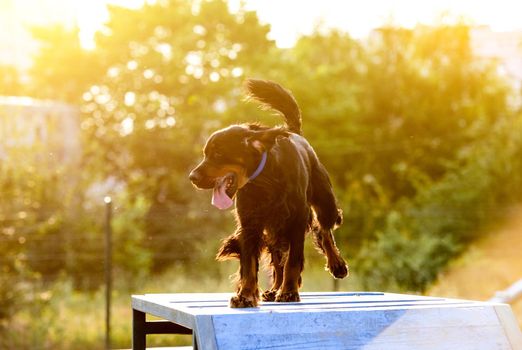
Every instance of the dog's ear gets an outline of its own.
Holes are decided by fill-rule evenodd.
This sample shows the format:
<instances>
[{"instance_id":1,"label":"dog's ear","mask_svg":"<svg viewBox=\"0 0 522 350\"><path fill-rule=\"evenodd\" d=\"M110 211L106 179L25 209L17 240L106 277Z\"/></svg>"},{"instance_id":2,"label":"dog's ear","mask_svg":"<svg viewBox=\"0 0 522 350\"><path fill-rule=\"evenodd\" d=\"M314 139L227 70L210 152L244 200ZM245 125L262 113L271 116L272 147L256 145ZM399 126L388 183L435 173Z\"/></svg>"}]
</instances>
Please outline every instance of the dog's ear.
<instances>
[{"instance_id":1,"label":"dog's ear","mask_svg":"<svg viewBox=\"0 0 522 350\"><path fill-rule=\"evenodd\" d=\"M262 152L267 151L271 149L275 143L278 137L287 137L291 134L285 129L280 127L273 128L268 129L251 131L251 133L246 140L246 144L256 149L257 151Z\"/></svg>"}]
</instances>

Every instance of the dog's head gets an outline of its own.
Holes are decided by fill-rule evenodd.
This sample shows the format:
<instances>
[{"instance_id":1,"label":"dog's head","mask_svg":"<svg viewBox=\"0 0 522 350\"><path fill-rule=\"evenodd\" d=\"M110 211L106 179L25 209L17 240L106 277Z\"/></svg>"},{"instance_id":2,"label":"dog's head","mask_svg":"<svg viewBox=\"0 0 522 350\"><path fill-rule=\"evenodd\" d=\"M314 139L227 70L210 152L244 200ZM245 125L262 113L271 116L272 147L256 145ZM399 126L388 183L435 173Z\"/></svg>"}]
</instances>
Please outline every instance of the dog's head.
<instances>
[{"instance_id":1,"label":"dog's head","mask_svg":"<svg viewBox=\"0 0 522 350\"><path fill-rule=\"evenodd\" d=\"M237 192L249 182L249 178L259 165L263 153L269 151L276 141L276 137L286 137L290 134L283 128L267 128L254 125L233 125L212 134L207 141L203 151L204 159L199 165L190 172L189 179L199 189L213 189L212 204L221 209L228 209L233 203L233 199Z\"/></svg>"}]
</instances>

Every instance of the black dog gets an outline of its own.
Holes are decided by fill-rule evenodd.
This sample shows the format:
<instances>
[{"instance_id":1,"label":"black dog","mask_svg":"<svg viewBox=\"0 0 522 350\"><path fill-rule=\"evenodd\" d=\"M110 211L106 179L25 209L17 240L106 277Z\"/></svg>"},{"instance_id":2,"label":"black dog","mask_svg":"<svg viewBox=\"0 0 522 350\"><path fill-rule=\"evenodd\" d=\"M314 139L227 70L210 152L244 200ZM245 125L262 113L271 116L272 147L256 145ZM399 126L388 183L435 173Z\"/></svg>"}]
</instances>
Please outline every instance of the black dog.
<instances>
[{"instance_id":1,"label":"black dog","mask_svg":"<svg viewBox=\"0 0 522 350\"><path fill-rule=\"evenodd\" d=\"M304 239L307 231L313 231L315 245L327 257L327 267L334 277L342 278L348 275L348 268L335 244L332 230L342 222L342 212L337 207L328 173L305 138L301 136L301 115L299 107L291 93L274 82L250 79L246 81L246 88L250 97L271 109L279 112L285 117L286 127L269 127L256 124L233 125L212 134L204 148L204 159L190 174L189 178L197 188L213 189L212 204L221 209L226 209L233 205L233 198L236 197L237 221L238 227L235 233L225 240L217 256L218 260L230 258L240 258L239 282L236 295L230 299L230 307L254 307L258 305L259 294L257 277L260 257L263 250L267 250L271 257L273 286L262 295L264 301L292 302L300 300L298 290L300 286L304 260Z\"/></svg>"}]
</instances>

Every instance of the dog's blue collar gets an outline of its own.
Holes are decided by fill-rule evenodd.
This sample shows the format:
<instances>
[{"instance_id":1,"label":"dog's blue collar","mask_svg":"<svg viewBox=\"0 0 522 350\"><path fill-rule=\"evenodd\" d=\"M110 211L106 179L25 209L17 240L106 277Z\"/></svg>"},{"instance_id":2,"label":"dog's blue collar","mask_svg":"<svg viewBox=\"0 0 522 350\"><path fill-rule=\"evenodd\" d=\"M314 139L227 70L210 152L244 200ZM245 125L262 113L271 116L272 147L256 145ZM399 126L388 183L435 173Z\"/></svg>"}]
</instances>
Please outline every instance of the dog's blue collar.
<instances>
[{"instance_id":1,"label":"dog's blue collar","mask_svg":"<svg viewBox=\"0 0 522 350\"><path fill-rule=\"evenodd\" d=\"M249 181L251 181L255 179L256 177L260 175L266 164L267 158L267 153L266 151L262 153L262 158L257 168L253 174L249 177Z\"/></svg>"}]
</instances>

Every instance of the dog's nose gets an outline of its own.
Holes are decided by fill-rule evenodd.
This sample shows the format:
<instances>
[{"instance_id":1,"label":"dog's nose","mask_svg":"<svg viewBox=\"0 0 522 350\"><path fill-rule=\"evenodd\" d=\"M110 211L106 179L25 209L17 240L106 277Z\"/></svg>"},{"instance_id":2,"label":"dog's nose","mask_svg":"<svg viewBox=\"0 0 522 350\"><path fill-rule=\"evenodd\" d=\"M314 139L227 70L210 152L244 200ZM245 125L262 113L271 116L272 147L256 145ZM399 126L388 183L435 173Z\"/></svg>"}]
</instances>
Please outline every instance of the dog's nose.
<instances>
[{"instance_id":1,"label":"dog's nose","mask_svg":"<svg viewBox=\"0 0 522 350\"><path fill-rule=\"evenodd\" d=\"M196 183L200 181L202 177L201 177L200 173L194 170L190 172L189 176L189 180L194 183Z\"/></svg>"}]
</instances>

